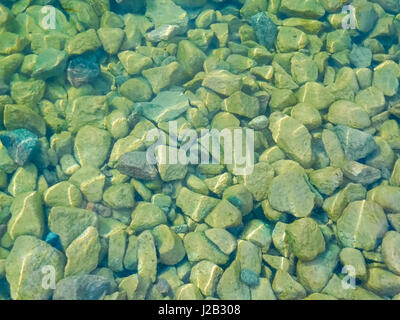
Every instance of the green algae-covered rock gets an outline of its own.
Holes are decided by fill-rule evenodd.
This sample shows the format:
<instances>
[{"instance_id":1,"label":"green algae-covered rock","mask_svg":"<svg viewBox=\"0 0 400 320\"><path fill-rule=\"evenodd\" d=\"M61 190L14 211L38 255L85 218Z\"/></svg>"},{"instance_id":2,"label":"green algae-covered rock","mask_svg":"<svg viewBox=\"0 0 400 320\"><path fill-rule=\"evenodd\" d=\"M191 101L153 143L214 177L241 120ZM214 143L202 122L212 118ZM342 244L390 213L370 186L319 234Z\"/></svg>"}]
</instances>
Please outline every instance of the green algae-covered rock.
<instances>
[{"instance_id":1,"label":"green algae-covered rock","mask_svg":"<svg viewBox=\"0 0 400 320\"><path fill-rule=\"evenodd\" d=\"M368 250L374 250L377 245L377 241L384 235L388 228L387 220L382 208L378 204L373 201L367 200L355 201L349 204L343 212L342 216L337 220L337 235L343 246Z\"/></svg>"},{"instance_id":2,"label":"green algae-covered rock","mask_svg":"<svg viewBox=\"0 0 400 320\"><path fill-rule=\"evenodd\" d=\"M152 59L148 57L133 51L123 51L118 54L118 57L126 71L131 75L139 74L142 70L147 68L151 66L153 63Z\"/></svg>"},{"instance_id":3,"label":"green algae-covered rock","mask_svg":"<svg viewBox=\"0 0 400 320\"><path fill-rule=\"evenodd\" d=\"M157 94L164 89L169 88L170 86L179 84L182 80L182 67L179 63L175 61L163 66L151 68L142 71L143 76L148 80L152 88L152 91Z\"/></svg>"},{"instance_id":4,"label":"green algae-covered rock","mask_svg":"<svg viewBox=\"0 0 400 320\"><path fill-rule=\"evenodd\" d=\"M342 184L343 179L343 175L342 171L338 168L332 167L327 167L322 169L316 170L310 173L309 178L310 176L310 182L322 193L328 195L332 195L337 188Z\"/></svg>"},{"instance_id":5,"label":"green algae-covered rock","mask_svg":"<svg viewBox=\"0 0 400 320\"><path fill-rule=\"evenodd\" d=\"M355 275L358 279L365 280L366 280L367 276L367 269L364 256L362 254L358 249L350 248L343 248L340 253L340 260L344 267L345 266L353 266L355 270Z\"/></svg>"},{"instance_id":6,"label":"green algae-covered rock","mask_svg":"<svg viewBox=\"0 0 400 320\"><path fill-rule=\"evenodd\" d=\"M52 208L48 217L50 230L58 235L60 238L61 243L64 249L68 248L72 241L80 235L89 227L97 227L98 220L97 215L93 212L88 210L77 208L65 207L61 207L57 206Z\"/></svg>"},{"instance_id":7,"label":"green algae-covered rock","mask_svg":"<svg viewBox=\"0 0 400 320\"><path fill-rule=\"evenodd\" d=\"M309 215L314 207L315 199L315 195L311 190L302 173L297 171L289 171L279 175L273 179L269 190L268 199L270 204L273 209L283 212L288 212L292 214L296 217L304 217Z\"/></svg>"},{"instance_id":8,"label":"green algae-covered rock","mask_svg":"<svg viewBox=\"0 0 400 320\"><path fill-rule=\"evenodd\" d=\"M104 191L103 198L104 202L109 206L114 209L130 208L134 207L135 203L134 196L134 189L131 184L125 183L117 184L111 186Z\"/></svg>"},{"instance_id":9,"label":"green algae-covered rock","mask_svg":"<svg viewBox=\"0 0 400 320\"><path fill-rule=\"evenodd\" d=\"M204 232L192 232L187 234L186 234L183 240L186 253L188 258L190 262L195 262L203 260L208 260L218 265L222 265L228 262L229 256L224 253L218 248L205 236Z\"/></svg>"},{"instance_id":10,"label":"green algae-covered rock","mask_svg":"<svg viewBox=\"0 0 400 320\"><path fill-rule=\"evenodd\" d=\"M4 108L4 127L8 130L13 130L23 128L27 129L32 132L40 136L45 135L46 131L46 126L45 122L41 116L26 105L20 105L6 104Z\"/></svg>"},{"instance_id":11,"label":"green algae-covered rock","mask_svg":"<svg viewBox=\"0 0 400 320\"><path fill-rule=\"evenodd\" d=\"M119 89L121 94L122 95L130 100L134 102L144 102L149 100L152 96L152 90L150 85L145 79L141 78L131 78L123 83Z\"/></svg>"},{"instance_id":12,"label":"green algae-covered rock","mask_svg":"<svg viewBox=\"0 0 400 320\"><path fill-rule=\"evenodd\" d=\"M160 262L167 265L175 265L183 259L185 255L185 251L182 239L166 225L164 224L155 227L152 232L153 234L156 246L159 256Z\"/></svg>"},{"instance_id":13,"label":"green algae-covered rock","mask_svg":"<svg viewBox=\"0 0 400 320\"><path fill-rule=\"evenodd\" d=\"M75 133L82 127L86 125L90 125L102 129L104 128L104 118L108 111L108 104L105 96L81 96L76 98L68 104L66 111L66 118L68 122L68 127L71 132Z\"/></svg>"},{"instance_id":14,"label":"green algae-covered rock","mask_svg":"<svg viewBox=\"0 0 400 320\"><path fill-rule=\"evenodd\" d=\"M44 218L41 195L38 192L34 191L20 194L15 198L10 208L11 218L8 223L8 233L13 241L22 235L27 235L34 236L38 238L42 237L44 230Z\"/></svg>"},{"instance_id":15,"label":"green algae-covered rock","mask_svg":"<svg viewBox=\"0 0 400 320\"><path fill-rule=\"evenodd\" d=\"M243 84L240 77L236 75L234 75L228 71L224 70L215 70L206 74L206 75L202 83L203 86L212 90L222 95L226 96L230 96L235 92L241 90Z\"/></svg>"},{"instance_id":16,"label":"green algae-covered rock","mask_svg":"<svg viewBox=\"0 0 400 320\"><path fill-rule=\"evenodd\" d=\"M45 191L43 195L43 200L46 205L50 207L60 206L69 207L80 207L82 202L82 195L80 191L76 186L71 183L66 181L62 181L52 186Z\"/></svg>"},{"instance_id":17,"label":"green algae-covered rock","mask_svg":"<svg viewBox=\"0 0 400 320\"><path fill-rule=\"evenodd\" d=\"M202 221L215 207L219 203L219 199L214 198L191 191L183 186L180 190L176 200L176 205L181 209L184 214L188 216L195 221L198 222Z\"/></svg>"},{"instance_id":18,"label":"green algae-covered rock","mask_svg":"<svg viewBox=\"0 0 400 320\"><path fill-rule=\"evenodd\" d=\"M315 0L311 1L304 2L299 0L283 0L280 7L279 11L288 15L293 16L297 16L307 18L318 18L322 17L325 13L325 9L320 3L320 2Z\"/></svg>"},{"instance_id":19,"label":"green algae-covered rock","mask_svg":"<svg viewBox=\"0 0 400 320\"><path fill-rule=\"evenodd\" d=\"M66 67L66 62L67 56L65 52L61 51L51 48L49 48L40 52L38 55L32 70L32 77L38 78L45 79L55 76L57 76L60 72L64 72Z\"/></svg>"},{"instance_id":20,"label":"green algae-covered rock","mask_svg":"<svg viewBox=\"0 0 400 320\"><path fill-rule=\"evenodd\" d=\"M102 27L97 30L97 33L100 40L105 51L111 55L118 53L124 39L125 35L124 31L122 29L118 28Z\"/></svg>"},{"instance_id":21,"label":"green algae-covered rock","mask_svg":"<svg viewBox=\"0 0 400 320\"><path fill-rule=\"evenodd\" d=\"M106 131L92 126L83 126L78 132L75 138L74 151L75 157L79 162L81 166L88 166L99 167L105 162L108 155L111 144L111 138L110 134Z\"/></svg>"},{"instance_id":22,"label":"green algae-covered rock","mask_svg":"<svg viewBox=\"0 0 400 320\"><path fill-rule=\"evenodd\" d=\"M190 276L190 280L195 286L199 288L202 293L206 296L214 296L217 286L223 272L223 269L217 265L207 260L203 260L193 266Z\"/></svg>"},{"instance_id":23,"label":"green algae-covered rock","mask_svg":"<svg viewBox=\"0 0 400 320\"><path fill-rule=\"evenodd\" d=\"M89 273L97 267L98 263L101 246L97 229L92 226L90 226L80 235L72 241L65 251L67 258L67 262L64 273L65 277Z\"/></svg>"},{"instance_id":24,"label":"green algae-covered rock","mask_svg":"<svg viewBox=\"0 0 400 320\"><path fill-rule=\"evenodd\" d=\"M272 288L277 296L281 300L299 300L305 298L307 295L306 291L302 285L298 282L286 271L278 270L275 275L272 285Z\"/></svg>"},{"instance_id":25,"label":"green algae-covered rock","mask_svg":"<svg viewBox=\"0 0 400 320\"><path fill-rule=\"evenodd\" d=\"M36 188L38 175L38 171L35 165L31 164L28 164L23 167L18 168L13 175L9 182L8 189L9 194L15 197L19 194L35 190Z\"/></svg>"},{"instance_id":26,"label":"green algae-covered rock","mask_svg":"<svg viewBox=\"0 0 400 320\"><path fill-rule=\"evenodd\" d=\"M92 51L98 49L101 45L100 41L95 30L93 28L88 30L80 33L76 35L69 40L66 45L66 52L70 55L79 55L84 53L88 51Z\"/></svg>"},{"instance_id":27,"label":"green algae-covered rock","mask_svg":"<svg viewBox=\"0 0 400 320\"><path fill-rule=\"evenodd\" d=\"M240 210L238 209L232 204L228 200L222 199L215 207L207 216L204 221L212 227L215 228L226 228L235 227L240 225L242 221L242 216Z\"/></svg>"},{"instance_id":28,"label":"green algae-covered rock","mask_svg":"<svg viewBox=\"0 0 400 320\"><path fill-rule=\"evenodd\" d=\"M56 282L63 278L63 271L65 263L65 258L62 253L45 242L34 237L30 236L20 236L15 242L13 247L7 258L5 267L7 280L10 285L10 290L12 299L17 300L45 300L50 298ZM45 281L44 276L50 273L54 276L54 282ZM49 266L55 268L50 271Z\"/></svg>"},{"instance_id":29,"label":"green algae-covered rock","mask_svg":"<svg viewBox=\"0 0 400 320\"><path fill-rule=\"evenodd\" d=\"M368 127L371 123L368 113L365 112L363 108L350 101L340 100L333 103L329 108L327 119L334 124L346 126L357 129L362 129Z\"/></svg>"},{"instance_id":30,"label":"green algae-covered rock","mask_svg":"<svg viewBox=\"0 0 400 320\"><path fill-rule=\"evenodd\" d=\"M248 118L255 118L259 113L259 103L257 98L249 96L244 93L240 91L237 91L228 98L224 100L223 105L223 110L231 113L247 117Z\"/></svg>"},{"instance_id":31,"label":"green algae-covered rock","mask_svg":"<svg viewBox=\"0 0 400 320\"><path fill-rule=\"evenodd\" d=\"M157 122L166 121L170 121L175 119L183 113L189 108L189 101L186 95L181 92L177 91L162 91L152 100L150 104L143 104L141 111L144 116L149 119Z\"/></svg>"},{"instance_id":32,"label":"green algae-covered rock","mask_svg":"<svg viewBox=\"0 0 400 320\"><path fill-rule=\"evenodd\" d=\"M400 212L400 188L398 187L384 185L380 185L370 190L367 194L367 200L371 200L375 202L381 206L385 210L391 212Z\"/></svg>"},{"instance_id":33,"label":"green algae-covered rock","mask_svg":"<svg viewBox=\"0 0 400 320\"><path fill-rule=\"evenodd\" d=\"M140 232L147 229L150 229L158 225L163 224L167 222L165 213L161 209L155 205L150 203L144 202L138 202L135 208L132 213L132 220L130 225L130 229L134 232Z\"/></svg>"},{"instance_id":34,"label":"green algae-covered rock","mask_svg":"<svg viewBox=\"0 0 400 320\"><path fill-rule=\"evenodd\" d=\"M320 292L325 286L332 275L337 265L339 260L339 255L340 249L336 244L332 244L327 246L326 251L315 259L307 262L299 261L297 265L297 272L298 278L300 282L308 291L315 292Z\"/></svg>"},{"instance_id":35,"label":"green algae-covered rock","mask_svg":"<svg viewBox=\"0 0 400 320\"><path fill-rule=\"evenodd\" d=\"M274 140L280 148L303 166L306 167L310 167L312 163L311 136L306 127L292 117L283 114L279 112L276 112L271 115L269 128L270 128Z\"/></svg>"},{"instance_id":36,"label":"green algae-covered rock","mask_svg":"<svg viewBox=\"0 0 400 320\"><path fill-rule=\"evenodd\" d=\"M299 29L292 27L280 27L277 37L277 45L278 49L282 52L291 52L299 50L304 48L308 44L308 40L307 36L304 32Z\"/></svg>"},{"instance_id":37,"label":"green algae-covered rock","mask_svg":"<svg viewBox=\"0 0 400 320\"><path fill-rule=\"evenodd\" d=\"M224 300L249 300L251 297L250 288L240 280L240 276L241 270L240 263L237 261L233 261L228 268L227 267L222 275L217 287L217 293L220 298Z\"/></svg>"},{"instance_id":38,"label":"green algae-covered rock","mask_svg":"<svg viewBox=\"0 0 400 320\"><path fill-rule=\"evenodd\" d=\"M76 171L70 178L69 181L77 187L78 187L83 194L89 201L96 202L101 201L105 182L105 177L100 170L94 167L90 166L85 166Z\"/></svg>"},{"instance_id":39,"label":"green algae-covered rock","mask_svg":"<svg viewBox=\"0 0 400 320\"><path fill-rule=\"evenodd\" d=\"M313 260L321 253L325 251L325 241L321 231L317 223L311 218L306 217L295 221L287 226L286 231L289 245L293 253L302 261L309 261Z\"/></svg>"},{"instance_id":40,"label":"green algae-covered rock","mask_svg":"<svg viewBox=\"0 0 400 320\"><path fill-rule=\"evenodd\" d=\"M389 270L399 275L400 273L400 258L398 248L399 247L400 235L398 232L392 231L388 231L385 235L382 241L382 253L383 259L385 263Z\"/></svg>"}]
</instances>

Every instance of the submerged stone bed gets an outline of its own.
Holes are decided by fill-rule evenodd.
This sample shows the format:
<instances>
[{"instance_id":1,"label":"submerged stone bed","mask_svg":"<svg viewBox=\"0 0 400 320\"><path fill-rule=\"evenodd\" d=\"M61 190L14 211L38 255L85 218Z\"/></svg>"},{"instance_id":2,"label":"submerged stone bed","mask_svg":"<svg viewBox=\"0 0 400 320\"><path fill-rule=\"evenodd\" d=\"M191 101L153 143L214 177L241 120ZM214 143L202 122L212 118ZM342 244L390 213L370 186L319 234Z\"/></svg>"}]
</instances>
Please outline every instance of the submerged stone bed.
<instances>
[{"instance_id":1,"label":"submerged stone bed","mask_svg":"<svg viewBox=\"0 0 400 320\"><path fill-rule=\"evenodd\" d=\"M400 2L396 0L359 1L327 0L138 0L87 0L3 0L0 7L0 299L244 299L400 299L400 97L399 90L400 67ZM203 129L246 129L254 131L254 167L251 173L239 175L240 164L216 164L148 163L145 152L155 143L148 139L149 132L158 127L171 142L170 121L176 121L178 131L193 128L199 135ZM354 17L342 9L348 4L354 11Z\"/></svg>"}]
</instances>

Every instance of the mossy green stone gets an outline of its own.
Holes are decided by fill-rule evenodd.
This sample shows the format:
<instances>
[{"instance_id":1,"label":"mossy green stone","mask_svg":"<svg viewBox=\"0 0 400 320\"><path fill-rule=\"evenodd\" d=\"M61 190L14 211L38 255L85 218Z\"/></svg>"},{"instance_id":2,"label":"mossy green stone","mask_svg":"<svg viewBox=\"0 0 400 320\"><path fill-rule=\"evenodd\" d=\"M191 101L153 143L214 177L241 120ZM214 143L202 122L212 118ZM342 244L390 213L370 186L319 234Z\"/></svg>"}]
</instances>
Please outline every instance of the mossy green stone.
<instances>
[{"instance_id":1,"label":"mossy green stone","mask_svg":"<svg viewBox=\"0 0 400 320\"><path fill-rule=\"evenodd\" d=\"M98 49L101 45L100 41L95 30L93 28L88 30L80 33L69 39L66 45L66 52L70 55L80 55L88 51L92 51Z\"/></svg>"},{"instance_id":2,"label":"mossy green stone","mask_svg":"<svg viewBox=\"0 0 400 320\"><path fill-rule=\"evenodd\" d=\"M280 27L277 37L276 43L278 49L282 52L291 52L299 50L305 48L308 43L308 39L306 33L305 33L299 29L292 27Z\"/></svg>"},{"instance_id":3,"label":"mossy green stone","mask_svg":"<svg viewBox=\"0 0 400 320\"><path fill-rule=\"evenodd\" d=\"M24 49L28 44L29 43L28 39L23 36L19 35L18 34L5 31L3 31L0 43L0 54L4 55L8 55L19 52L23 51Z\"/></svg>"},{"instance_id":4,"label":"mossy green stone","mask_svg":"<svg viewBox=\"0 0 400 320\"><path fill-rule=\"evenodd\" d=\"M229 201L241 211L243 216L247 215L248 214L252 211L253 207L253 197L250 191L242 184L235 184L237 185L230 186L224 190L222 197L227 200Z\"/></svg>"},{"instance_id":5,"label":"mossy green stone","mask_svg":"<svg viewBox=\"0 0 400 320\"><path fill-rule=\"evenodd\" d=\"M217 287L217 292L219 297L224 300L228 299L231 300L249 300L251 296L250 295L250 291L249 287L240 280L240 276L241 270L240 263L237 261L233 261L228 268L227 267L222 275Z\"/></svg>"},{"instance_id":6,"label":"mossy green stone","mask_svg":"<svg viewBox=\"0 0 400 320\"><path fill-rule=\"evenodd\" d=\"M310 176L310 182L322 193L326 195L332 195L337 188L342 184L343 180L343 174L341 169L333 167L327 167L322 169L316 170L310 173L309 178Z\"/></svg>"},{"instance_id":7,"label":"mossy green stone","mask_svg":"<svg viewBox=\"0 0 400 320\"><path fill-rule=\"evenodd\" d=\"M264 200L267 196L268 191L274 176L274 169L267 163L265 162L255 163L253 171L251 174L245 175L239 177L239 181L249 190L255 200L258 201Z\"/></svg>"},{"instance_id":8,"label":"mossy green stone","mask_svg":"<svg viewBox=\"0 0 400 320\"><path fill-rule=\"evenodd\" d=\"M313 260L326 249L325 245L325 241L321 231L317 223L311 218L306 217L306 218L299 219L288 225L286 229L286 233L288 238L288 242L292 252L302 261L309 261Z\"/></svg>"},{"instance_id":9,"label":"mossy green stone","mask_svg":"<svg viewBox=\"0 0 400 320\"><path fill-rule=\"evenodd\" d=\"M188 36L189 40L193 42L199 49L203 50L207 50L212 42L214 38L214 33L212 30L200 29L193 29L188 31Z\"/></svg>"},{"instance_id":10,"label":"mossy green stone","mask_svg":"<svg viewBox=\"0 0 400 320\"><path fill-rule=\"evenodd\" d=\"M318 128L321 124L322 123L322 119L320 114L318 110L308 103L298 103L292 108L291 113L291 117L295 119L304 125L306 128L310 130Z\"/></svg>"},{"instance_id":11,"label":"mossy green stone","mask_svg":"<svg viewBox=\"0 0 400 320\"><path fill-rule=\"evenodd\" d=\"M183 40L179 42L177 52L177 58L182 67L185 71L188 77L191 77L202 70L203 64L206 58L206 56L203 51L198 48L193 42L187 40Z\"/></svg>"},{"instance_id":12,"label":"mossy green stone","mask_svg":"<svg viewBox=\"0 0 400 320\"><path fill-rule=\"evenodd\" d=\"M176 61L163 66L152 68L147 69L142 71L143 76L148 80L152 88L152 91L157 94L164 89L168 88L173 85L177 85L182 82L183 76L182 72L183 72L182 66Z\"/></svg>"},{"instance_id":13,"label":"mossy green stone","mask_svg":"<svg viewBox=\"0 0 400 320\"><path fill-rule=\"evenodd\" d=\"M43 286L44 280L43 268L51 265L54 269L54 281L58 281L63 278L63 271L65 263L65 258L62 253L45 242L34 237L30 236L20 236L15 242L13 247L7 258L5 267L7 280L10 286L11 297L15 300L44 300L49 299L52 293L52 288Z\"/></svg>"},{"instance_id":14,"label":"mossy green stone","mask_svg":"<svg viewBox=\"0 0 400 320\"><path fill-rule=\"evenodd\" d=\"M167 222L165 213L161 209L155 205L151 203L145 202L138 202L135 208L132 213L132 220L129 228L134 232L140 233L141 231L152 228L158 225L163 224Z\"/></svg>"},{"instance_id":15,"label":"mossy green stone","mask_svg":"<svg viewBox=\"0 0 400 320\"><path fill-rule=\"evenodd\" d=\"M297 95L299 102L304 102L319 110L327 108L336 98L330 93L328 89L321 84L317 82L308 82L298 90Z\"/></svg>"},{"instance_id":16,"label":"mossy green stone","mask_svg":"<svg viewBox=\"0 0 400 320\"><path fill-rule=\"evenodd\" d=\"M203 232L193 232L186 234L183 240L186 253L188 258L190 262L195 262L203 260L208 260L218 265L222 265L228 262L229 257L221 251L207 238Z\"/></svg>"},{"instance_id":17,"label":"mossy green stone","mask_svg":"<svg viewBox=\"0 0 400 320\"><path fill-rule=\"evenodd\" d=\"M97 227L98 223L97 215L93 212L88 210L78 208L64 207L60 207L58 206L51 209L48 219L49 223L49 227L51 231L57 234L60 238L61 243L64 249L65 249L70 245L72 241L84 232L89 226Z\"/></svg>"},{"instance_id":18,"label":"mossy green stone","mask_svg":"<svg viewBox=\"0 0 400 320\"><path fill-rule=\"evenodd\" d=\"M138 273L139 279L142 278L146 282L153 282L156 280L157 270L157 256L154 238L149 230L142 232L138 237Z\"/></svg>"},{"instance_id":19,"label":"mossy green stone","mask_svg":"<svg viewBox=\"0 0 400 320\"><path fill-rule=\"evenodd\" d=\"M237 242L234 236L226 230L225 229L217 228L211 228L204 231L204 234L208 240L210 240L218 249L224 253L224 254L229 255L236 250L237 244Z\"/></svg>"},{"instance_id":20,"label":"mossy green stone","mask_svg":"<svg viewBox=\"0 0 400 320\"><path fill-rule=\"evenodd\" d=\"M103 198L104 202L109 206L114 209L133 208L135 204L134 195L134 190L131 184L127 183L123 183L117 184L111 186L104 191Z\"/></svg>"},{"instance_id":21,"label":"mossy green stone","mask_svg":"<svg viewBox=\"0 0 400 320\"><path fill-rule=\"evenodd\" d=\"M185 256L185 251L182 239L166 225L164 224L155 227L152 231L154 238L160 262L167 265L175 265L179 263Z\"/></svg>"},{"instance_id":22,"label":"mossy green stone","mask_svg":"<svg viewBox=\"0 0 400 320\"><path fill-rule=\"evenodd\" d=\"M366 264L365 259L360 250L352 248L343 248L340 253L340 260L344 267L345 266L350 266L354 267L355 271L355 275L358 279L365 280L366 280L367 276L367 268Z\"/></svg>"},{"instance_id":23,"label":"mossy green stone","mask_svg":"<svg viewBox=\"0 0 400 320\"><path fill-rule=\"evenodd\" d=\"M226 96L230 96L235 92L241 90L243 84L240 76L235 75L225 70L215 70L206 74L206 75L202 83L203 86L212 90L222 95Z\"/></svg>"},{"instance_id":24,"label":"mossy green stone","mask_svg":"<svg viewBox=\"0 0 400 320\"><path fill-rule=\"evenodd\" d=\"M101 247L99 239L99 235L97 230L94 226L89 226L83 233L73 240L66 250L67 262L64 273L65 277L84 274L92 272L97 266L99 261L99 255Z\"/></svg>"},{"instance_id":25,"label":"mossy green stone","mask_svg":"<svg viewBox=\"0 0 400 320\"><path fill-rule=\"evenodd\" d=\"M398 249L400 244L400 233L393 231L388 231L385 235L382 241L382 253L383 259L385 263L389 270L398 275L400 275L400 257Z\"/></svg>"},{"instance_id":26,"label":"mossy green stone","mask_svg":"<svg viewBox=\"0 0 400 320\"><path fill-rule=\"evenodd\" d=\"M307 262L299 261L297 265L297 276L300 282L308 291L315 292L320 292L325 286L329 280L333 273L339 261L339 256L340 248L335 244L328 244L326 251L315 259Z\"/></svg>"},{"instance_id":27,"label":"mossy green stone","mask_svg":"<svg viewBox=\"0 0 400 320\"><path fill-rule=\"evenodd\" d=\"M45 92L46 84L43 80L36 80L32 79L27 81L18 81L12 82L11 87L11 96L17 103L22 105L25 104L30 105L37 104L43 97Z\"/></svg>"},{"instance_id":28,"label":"mossy green stone","mask_svg":"<svg viewBox=\"0 0 400 320\"><path fill-rule=\"evenodd\" d=\"M69 181L80 189L83 194L89 201L96 202L101 201L103 193L105 182L105 176L101 173L99 169L91 166L85 166L76 171L70 178Z\"/></svg>"},{"instance_id":29,"label":"mossy green stone","mask_svg":"<svg viewBox=\"0 0 400 320\"><path fill-rule=\"evenodd\" d=\"M315 18L317 19L321 17L325 14L325 8L321 5L319 1L315 0L304 2L300 0L282 0L279 11L286 14L290 16L297 16L307 18Z\"/></svg>"},{"instance_id":30,"label":"mossy green stone","mask_svg":"<svg viewBox=\"0 0 400 320\"><path fill-rule=\"evenodd\" d=\"M280 148L303 166L307 168L311 166L312 162L311 136L306 127L292 117L283 114L279 112L276 112L270 115L270 123L269 127L272 133L272 137Z\"/></svg>"},{"instance_id":31,"label":"mossy green stone","mask_svg":"<svg viewBox=\"0 0 400 320\"><path fill-rule=\"evenodd\" d=\"M34 191L32 192L23 193L16 196L10 208L11 216L10 220L8 222L7 231L13 241L22 235L27 235L34 236L38 238L42 237L44 230L44 216L41 196L38 192Z\"/></svg>"},{"instance_id":32,"label":"mossy green stone","mask_svg":"<svg viewBox=\"0 0 400 320\"><path fill-rule=\"evenodd\" d=\"M145 79L141 78L132 78L123 83L119 90L120 90L121 95L122 95L130 100L134 102L142 102L149 101L152 96L152 90L150 85Z\"/></svg>"},{"instance_id":33,"label":"mossy green stone","mask_svg":"<svg viewBox=\"0 0 400 320\"><path fill-rule=\"evenodd\" d=\"M342 216L337 220L337 236L344 246L368 250L373 250L376 248L378 240L384 235L388 228L388 224L383 209L378 204L373 201L367 200L355 201L349 204L343 212Z\"/></svg>"},{"instance_id":34,"label":"mossy green stone","mask_svg":"<svg viewBox=\"0 0 400 320\"><path fill-rule=\"evenodd\" d=\"M117 54L121 46L125 36L125 34L123 30L119 28L102 27L97 30L97 34L101 42L104 49L108 54L113 55Z\"/></svg>"},{"instance_id":35,"label":"mossy green stone","mask_svg":"<svg viewBox=\"0 0 400 320\"><path fill-rule=\"evenodd\" d=\"M275 275L272 285L272 288L277 297L281 300L299 300L305 298L307 294L303 286L298 282L286 271L278 270Z\"/></svg>"},{"instance_id":36,"label":"mossy green stone","mask_svg":"<svg viewBox=\"0 0 400 320\"><path fill-rule=\"evenodd\" d=\"M35 165L31 163L17 169L14 173L8 185L8 192L14 197L22 193L33 191L35 190L37 185L38 171Z\"/></svg>"},{"instance_id":37,"label":"mossy green stone","mask_svg":"<svg viewBox=\"0 0 400 320\"><path fill-rule=\"evenodd\" d=\"M223 272L223 269L211 262L206 260L203 260L193 266L190 275L190 280L195 286L199 288L202 293L206 296L214 296L217 288L217 285L220 279Z\"/></svg>"},{"instance_id":38,"label":"mossy green stone","mask_svg":"<svg viewBox=\"0 0 400 320\"><path fill-rule=\"evenodd\" d=\"M106 96L92 96L88 95L86 96L81 96L76 98L71 102L68 105L66 109L66 119L68 122L69 131L76 133L82 127L86 125L90 125L96 127L100 129L104 129L104 119L108 112L108 104Z\"/></svg>"},{"instance_id":39,"label":"mossy green stone","mask_svg":"<svg viewBox=\"0 0 400 320\"><path fill-rule=\"evenodd\" d=\"M327 117L328 121L332 122L333 124L346 126L357 129L362 129L370 126L371 122L368 113L362 108L353 102L344 100L338 100L329 107L329 111Z\"/></svg>"},{"instance_id":40,"label":"mossy green stone","mask_svg":"<svg viewBox=\"0 0 400 320\"><path fill-rule=\"evenodd\" d=\"M111 136L107 131L88 125L80 128L75 138L74 151L75 157L79 162L82 167L87 166L100 167L105 162L110 150L111 144Z\"/></svg>"},{"instance_id":41,"label":"mossy green stone","mask_svg":"<svg viewBox=\"0 0 400 320\"><path fill-rule=\"evenodd\" d=\"M209 225L214 228L227 228L239 226L242 222L242 215L239 209L238 209L227 200L222 199L215 207L207 216L204 221Z\"/></svg>"},{"instance_id":42,"label":"mossy green stone","mask_svg":"<svg viewBox=\"0 0 400 320\"><path fill-rule=\"evenodd\" d=\"M69 207L80 207L82 202L82 195L80 191L76 186L71 183L66 181L62 181L52 186L45 191L43 195L43 199L45 204L50 207L60 206Z\"/></svg>"},{"instance_id":43,"label":"mossy green stone","mask_svg":"<svg viewBox=\"0 0 400 320\"><path fill-rule=\"evenodd\" d=\"M188 216L195 221L198 222L202 221L215 207L219 203L219 199L214 198L197 193L191 191L183 186L180 190L176 200L176 205L182 210L184 214Z\"/></svg>"},{"instance_id":44,"label":"mossy green stone","mask_svg":"<svg viewBox=\"0 0 400 320\"><path fill-rule=\"evenodd\" d=\"M400 187L391 186L385 185L380 185L368 191L367 196L367 200L371 200L375 202L381 206L385 210L391 212L400 212Z\"/></svg>"},{"instance_id":45,"label":"mossy green stone","mask_svg":"<svg viewBox=\"0 0 400 320\"><path fill-rule=\"evenodd\" d=\"M260 248L263 252L267 252L269 248L272 241L272 232L270 226L265 223L261 220L253 219L246 224L240 237L251 242Z\"/></svg>"},{"instance_id":46,"label":"mossy green stone","mask_svg":"<svg viewBox=\"0 0 400 320\"><path fill-rule=\"evenodd\" d=\"M56 49L50 48L44 50L40 52L35 60L35 63L32 69L32 77L36 78L45 79L56 76L61 72L65 72L67 55L65 51L61 51Z\"/></svg>"},{"instance_id":47,"label":"mossy green stone","mask_svg":"<svg viewBox=\"0 0 400 320\"><path fill-rule=\"evenodd\" d=\"M150 67L153 63L152 59L148 57L133 51L123 51L118 54L118 57L126 71L129 73L127 74L133 75L140 74L141 71Z\"/></svg>"},{"instance_id":48,"label":"mossy green stone","mask_svg":"<svg viewBox=\"0 0 400 320\"><path fill-rule=\"evenodd\" d=\"M239 115L249 118L254 118L259 115L259 102L257 98L250 96L246 94L241 91L237 91L223 101L222 109L228 112Z\"/></svg>"},{"instance_id":49,"label":"mossy green stone","mask_svg":"<svg viewBox=\"0 0 400 320\"><path fill-rule=\"evenodd\" d=\"M387 296L391 297L400 293L400 276L381 268L375 267L369 269L369 276L366 285L367 288L381 296Z\"/></svg>"},{"instance_id":50,"label":"mossy green stone","mask_svg":"<svg viewBox=\"0 0 400 320\"><path fill-rule=\"evenodd\" d=\"M291 73L295 82L300 85L307 82L312 82L317 80L318 76L318 68L316 64L311 57L300 53L296 53L291 60Z\"/></svg>"}]
</instances>

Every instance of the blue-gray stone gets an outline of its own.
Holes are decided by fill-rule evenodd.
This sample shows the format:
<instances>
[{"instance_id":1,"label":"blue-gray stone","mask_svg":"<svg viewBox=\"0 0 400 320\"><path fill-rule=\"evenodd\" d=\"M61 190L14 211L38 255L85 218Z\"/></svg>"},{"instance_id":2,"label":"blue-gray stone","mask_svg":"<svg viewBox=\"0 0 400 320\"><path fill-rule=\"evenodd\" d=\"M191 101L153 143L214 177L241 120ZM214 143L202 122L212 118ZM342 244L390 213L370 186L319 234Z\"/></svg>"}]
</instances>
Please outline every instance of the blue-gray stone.
<instances>
[{"instance_id":1,"label":"blue-gray stone","mask_svg":"<svg viewBox=\"0 0 400 320\"><path fill-rule=\"evenodd\" d=\"M30 131L26 129L17 129L0 135L0 140L9 153L10 157L14 160L17 165L22 166L30 159L34 151L38 144L38 136Z\"/></svg>"},{"instance_id":2,"label":"blue-gray stone","mask_svg":"<svg viewBox=\"0 0 400 320\"><path fill-rule=\"evenodd\" d=\"M67 76L68 80L74 87L78 88L82 85L90 82L96 78L99 75L100 71L99 65L95 62L83 57L79 56L79 57L72 59L69 63L67 71Z\"/></svg>"},{"instance_id":3,"label":"blue-gray stone","mask_svg":"<svg viewBox=\"0 0 400 320\"><path fill-rule=\"evenodd\" d=\"M266 47L268 49L272 49L274 45L277 36L278 30L276 24L269 18L265 12L260 12L250 18L250 22L252 26L255 31L256 37L259 43Z\"/></svg>"},{"instance_id":4,"label":"blue-gray stone","mask_svg":"<svg viewBox=\"0 0 400 320\"><path fill-rule=\"evenodd\" d=\"M110 281L106 278L101 276L95 275L90 275L86 274L86 275L73 276L65 278L59 281L56 286L53 297L54 300L102 300L106 295L111 293L111 285Z\"/></svg>"},{"instance_id":5,"label":"blue-gray stone","mask_svg":"<svg viewBox=\"0 0 400 320\"><path fill-rule=\"evenodd\" d=\"M360 68L366 68L370 66L371 65L372 57L372 52L370 48L354 45L353 46L349 56L350 60L350 61L355 67Z\"/></svg>"},{"instance_id":6,"label":"blue-gray stone","mask_svg":"<svg viewBox=\"0 0 400 320\"><path fill-rule=\"evenodd\" d=\"M252 271L248 269L244 269L242 270L241 271L240 277L242 281L242 282L251 287L256 286L259 284L259 277Z\"/></svg>"},{"instance_id":7,"label":"blue-gray stone","mask_svg":"<svg viewBox=\"0 0 400 320\"><path fill-rule=\"evenodd\" d=\"M346 158L350 160L356 160L364 158L375 150L377 146L372 135L363 131L352 128L346 126L338 125L333 130L336 134L340 142L345 154Z\"/></svg>"}]
</instances>

